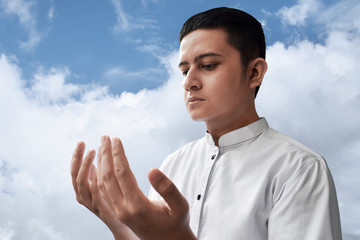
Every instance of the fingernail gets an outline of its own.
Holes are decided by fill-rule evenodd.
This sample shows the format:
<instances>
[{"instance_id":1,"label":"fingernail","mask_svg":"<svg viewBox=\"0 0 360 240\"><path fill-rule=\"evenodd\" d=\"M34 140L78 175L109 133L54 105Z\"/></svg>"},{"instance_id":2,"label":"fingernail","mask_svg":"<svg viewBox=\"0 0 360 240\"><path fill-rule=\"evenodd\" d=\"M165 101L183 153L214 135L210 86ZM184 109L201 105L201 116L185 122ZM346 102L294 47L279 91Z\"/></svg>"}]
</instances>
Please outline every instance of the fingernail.
<instances>
[{"instance_id":1,"label":"fingernail","mask_svg":"<svg viewBox=\"0 0 360 240\"><path fill-rule=\"evenodd\" d=\"M106 140L106 136L105 135L101 137L101 144L105 144Z\"/></svg>"},{"instance_id":2,"label":"fingernail","mask_svg":"<svg viewBox=\"0 0 360 240\"><path fill-rule=\"evenodd\" d=\"M89 150L88 155L88 157L93 157L95 153L95 151L96 150L93 149Z\"/></svg>"},{"instance_id":3,"label":"fingernail","mask_svg":"<svg viewBox=\"0 0 360 240\"><path fill-rule=\"evenodd\" d=\"M84 146L84 142L83 141L79 141L77 144L77 148L80 149L82 149Z\"/></svg>"},{"instance_id":4,"label":"fingernail","mask_svg":"<svg viewBox=\"0 0 360 240\"><path fill-rule=\"evenodd\" d=\"M119 143L119 139L115 137L113 137L112 140L113 145L117 146Z\"/></svg>"}]
</instances>

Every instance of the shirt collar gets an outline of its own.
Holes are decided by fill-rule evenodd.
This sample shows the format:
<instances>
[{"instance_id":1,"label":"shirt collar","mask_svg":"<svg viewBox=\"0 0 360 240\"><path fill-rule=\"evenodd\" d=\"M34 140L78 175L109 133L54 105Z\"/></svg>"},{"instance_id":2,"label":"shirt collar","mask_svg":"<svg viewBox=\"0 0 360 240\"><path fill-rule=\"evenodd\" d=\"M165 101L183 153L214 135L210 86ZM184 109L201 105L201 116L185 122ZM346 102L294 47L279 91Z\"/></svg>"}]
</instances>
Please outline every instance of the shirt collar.
<instances>
[{"instance_id":1,"label":"shirt collar","mask_svg":"<svg viewBox=\"0 0 360 240\"><path fill-rule=\"evenodd\" d=\"M260 118L260 119L246 126L232 131L221 136L218 142L219 147L223 147L232 145L249 140L256 137L269 128L268 124L265 118ZM208 144L214 146L215 146L214 140L213 139L210 133L206 132L205 136Z\"/></svg>"}]
</instances>

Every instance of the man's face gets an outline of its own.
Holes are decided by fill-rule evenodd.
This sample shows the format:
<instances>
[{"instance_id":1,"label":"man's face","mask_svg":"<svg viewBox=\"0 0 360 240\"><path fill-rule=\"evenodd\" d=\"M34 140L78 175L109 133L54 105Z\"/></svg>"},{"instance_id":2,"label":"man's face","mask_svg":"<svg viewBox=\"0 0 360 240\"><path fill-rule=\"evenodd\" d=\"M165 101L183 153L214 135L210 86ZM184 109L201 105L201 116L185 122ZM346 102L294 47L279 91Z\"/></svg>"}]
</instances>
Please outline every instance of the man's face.
<instances>
[{"instance_id":1,"label":"man's face","mask_svg":"<svg viewBox=\"0 0 360 240\"><path fill-rule=\"evenodd\" d=\"M244 71L239 52L227 42L227 35L222 29L198 29L185 36L181 42L180 49L180 62L179 67L184 76L183 85L185 102L187 110L194 121L205 121L209 129L209 125L221 127L227 124L232 124L231 121L242 120L252 105L254 97L250 88L248 80Z\"/></svg>"}]
</instances>

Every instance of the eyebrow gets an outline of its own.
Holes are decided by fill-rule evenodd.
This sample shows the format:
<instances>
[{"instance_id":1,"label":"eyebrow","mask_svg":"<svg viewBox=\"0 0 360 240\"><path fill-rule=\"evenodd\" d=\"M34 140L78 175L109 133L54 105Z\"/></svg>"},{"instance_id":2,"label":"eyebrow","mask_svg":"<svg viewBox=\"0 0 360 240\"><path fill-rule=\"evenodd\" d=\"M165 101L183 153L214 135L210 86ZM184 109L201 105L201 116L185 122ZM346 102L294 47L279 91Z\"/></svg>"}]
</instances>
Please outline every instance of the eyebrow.
<instances>
[{"instance_id":1,"label":"eyebrow","mask_svg":"<svg viewBox=\"0 0 360 240\"><path fill-rule=\"evenodd\" d=\"M217 56L224 57L221 55L216 53L210 52L209 52L207 53L201 54L197 56L194 58L194 62L197 62L206 57L213 56ZM178 66L179 68L184 65L188 65L188 62L184 61L180 62Z\"/></svg>"}]
</instances>

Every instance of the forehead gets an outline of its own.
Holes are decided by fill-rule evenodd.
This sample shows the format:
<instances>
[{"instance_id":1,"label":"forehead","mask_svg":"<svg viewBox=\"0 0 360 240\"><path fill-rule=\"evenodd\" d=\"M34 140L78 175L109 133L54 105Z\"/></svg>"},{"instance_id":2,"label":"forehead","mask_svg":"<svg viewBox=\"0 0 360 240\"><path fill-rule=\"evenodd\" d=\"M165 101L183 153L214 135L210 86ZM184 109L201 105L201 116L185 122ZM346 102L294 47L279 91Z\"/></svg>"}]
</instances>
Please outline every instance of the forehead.
<instances>
[{"instance_id":1,"label":"forehead","mask_svg":"<svg viewBox=\"0 0 360 240\"><path fill-rule=\"evenodd\" d=\"M217 53L223 55L228 54L232 51L238 51L230 45L227 40L227 34L224 30L220 29L197 29L184 37L181 42L180 47L180 60L187 60L183 58L186 58L196 56L208 52L212 52Z\"/></svg>"}]
</instances>

